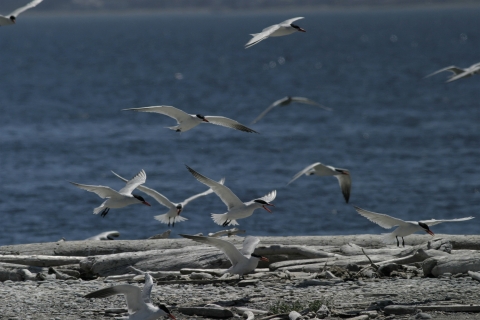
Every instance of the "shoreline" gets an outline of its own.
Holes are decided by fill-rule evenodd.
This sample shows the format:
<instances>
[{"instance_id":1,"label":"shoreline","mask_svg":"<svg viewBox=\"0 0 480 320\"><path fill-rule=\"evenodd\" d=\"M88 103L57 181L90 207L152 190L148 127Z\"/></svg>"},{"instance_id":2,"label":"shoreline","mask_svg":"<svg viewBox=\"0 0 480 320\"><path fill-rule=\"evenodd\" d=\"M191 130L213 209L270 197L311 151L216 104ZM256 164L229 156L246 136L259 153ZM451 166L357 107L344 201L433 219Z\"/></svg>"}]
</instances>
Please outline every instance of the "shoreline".
<instances>
[{"instance_id":1,"label":"shoreline","mask_svg":"<svg viewBox=\"0 0 480 320\"><path fill-rule=\"evenodd\" d=\"M470 273L446 273L432 277L424 275L425 263L407 259L423 252L435 258L475 256L477 250L473 249L480 240L480 235L438 235L434 238L422 235L406 236L407 247L379 246L379 235L359 235L352 236L262 237L257 249L271 259L269 264L258 267L254 273L245 276L246 280L240 281L237 276L220 278L217 269L192 270L183 267L177 271L169 271L156 261L148 266L158 267L160 271L142 268L142 254L148 259L164 254L168 260L182 260L182 253L190 260L201 254L217 264L226 258L217 249L186 239L87 241L63 241L52 243L0 246L0 258L21 257L28 253L40 261L42 257L38 252L53 252L57 258L73 250L90 254L78 257L81 265L71 263L51 268L45 266L23 267L39 273L26 281L0 281L2 300L0 307L0 319L102 319L126 315L126 304L122 296L99 299L84 299L85 294L112 285L131 284L143 287L143 276L141 271L134 269L114 275L98 275L91 280L72 277L73 271L82 269L89 262L95 268L103 263L101 259L115 257L129 259L128 264L149 272L156 279L152 294L153 301L166 304L178 319L200 319L181 312L206 312L204 319L214 319L215 305L234 317L242 317L246 309L254 309L255 319L267 318L274 311L303 307L325 305L330 309L332 319L349 318L358 320L377 319L419 319L418 315L440 319L465 319L480 318L478 283ZM317 319L322 317L317 310L307 310L301 319ZM364 254L374 261L383 271L374 271ZM113 266L123 260L108 260L106 266L115 274ZM240 245L244 238L234 237L224 239ZM395 263L383 264L391 255L398 257ZM372 246L365 246L359 256L357 250L368 240ZM299 257L304 253L326 258ZM8 264L0 261L0 270L8 268ZM289 316L284 315L269 318L279 320ZM91 253L110 252L97 256ZM395 270L385 271L395 265ZM131 252L135 248L145 250Z\"/></svg>"}]
</instances>

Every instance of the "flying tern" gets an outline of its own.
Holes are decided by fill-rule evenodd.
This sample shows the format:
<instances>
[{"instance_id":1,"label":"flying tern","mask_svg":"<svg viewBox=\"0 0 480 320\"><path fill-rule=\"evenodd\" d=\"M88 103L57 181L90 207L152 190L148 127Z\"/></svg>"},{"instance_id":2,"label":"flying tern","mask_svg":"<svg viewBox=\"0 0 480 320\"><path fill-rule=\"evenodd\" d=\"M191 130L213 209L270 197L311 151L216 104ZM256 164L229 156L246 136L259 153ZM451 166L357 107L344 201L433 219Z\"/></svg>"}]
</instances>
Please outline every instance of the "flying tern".
<instances>
[{"instance_id":1,"label":"flying tern","mask_svg":"<svg viewBox=\"0 0 480 320\"><path fill-rule=\"evenodd\" d=\"M6 16L4 16L0 15L0 26L3 26L12 25L16 23L16 19L19 14L27 10L36 6L44 0L35 0L30 2L26 5L15 10L11 13Z\"/></svg>"},{"instance_id":2,"label":"flying tern","mask_svg":"<svg viewBox=\"0 0 480 320\"><path fill-rule=\"evenodd\" d=\"M287 96L283 98L278 100L273 103L259 115L256 119L252 121L252 125L253 124L257 122L262 118L270 111L274 108L278 106L286 106L293 102L307 104L317 106L326 110L331 111L331 108L328 108L314 101L304 97L295 97Z\"/></svg>"},{"instance_id":3,"label":"flying tern","mask_svg":"<svg viewBox=\"0 0 480 320\"><path fill-rule=\"evenodd\" d=\"M132 194L133 190L146 181L146 174L144 170L141 170L135 177L128 181L124 188L118 191L118 192L107 186L103 186L87 185L69 182L79 188L96 193L101 198L106 198L107 200L102 203L102 205L94 209L93 213L96 214L101 213L102 218L106 216L111 208L121 208L129 205L142 203L150 207L150 205L144 198L138 195Z\"/></svg>"},{"instance_id":4,"label":"flying tern","mask_svg":"<svg viewBox=\"0 0 480 320\"><path fill-rule=\"evenodd\" d=\"M333 176L337 178L344 197L347 203L348 203L350 195L351 185L351 179L350 175L349 170L345 169L336 168L332 166L328 166L318 162L308 166L296 174L291 180L288 184L292 183L294 181L304 174L308 176L308 175L329 176Z\"/></svg>"},{"instance_id":5,"label":"flying tern","mask_svg":"<svg viewBox=\"0 0 480 320\"><path fill-rule=\"evenodd\" d=\"M221 250L225 254L232 264L230 268L225 271L225 273L238 274L241 278L245 274L252 272L257 266L260 260L269 262L267 258L253 253L260 240L259 238L251 236L246 237L243 243L243 248L239 250L230 242L218 238L210 237L188 235L180 234L183 237L199 242L214 246Z\"/></svg>"},{"instance_id":6,"label":"flying tern","mask_svg":"<svg viewBox=\"0 0 480 320\"><path fill-rule=\"evenodd\" d=\"M228 212L221 214L211 214L212 218L216 224L224 226L233 225L238 225L236 220L248 217L253 214L255 209L262 208L271 213L267 206L275 206L271 202L276 198L276 190L274 190L263 197L244 203L227 187L217 182L202 175L186 165L187 168L197 180L211 188L220 198L228 208Z\"/></svg>"},{"instance_id":7,"label":"flying tern","mask_svg":"<svg viewBox=\"0 0 480 320\"><path fill-rule=\"evenodd\" d=\"M200 197L213 193L213 191L211 188L201 193L192 196L179 203L174 203L164 196L155 190L142 185L141 185L136 188L152 197L158 202L170 210L165 214L155 216L154 218L162 223L174 226L176 222L181 222L189 219L179 216L187 204L192 201ZM127 180L119 175L112 171L112 173L122 180L126 182ZM225 180L223 177L218 183L223 184Z\"/></svg>"},{"instance_id":8,"label":"flying tern","mask_svg":"<svg viewBox=\"0 0 480 320\"><path fill-rule=\"evenodd\" d=\"M244 45L246 49L270 37L285 36L297 32L297 31L301 32L305 32L307 31L293 23L298 20L303 19L303 17L295 17L297 18L292 18L284 21L278 24L273 25L263 29L262 32L255 34L251 34L253 37L249 42Z\"/></svg>"},{"instance_id":9,"label":"flying tern","mask_svg":"<svg viewBox=\"0 0 480 320\"><path fill-rule=\"evenodd\" d=\"M444 71L449 71L453 73L449 79L445 82L450 82L455 81L462 78L471 76L475 74L480 74L480 63L475 63L469 67L464 69L452 65L441 69L434 72L426 76L425 78L429 77Z\"/></svg>"},{"instance_id":10,"label":"flying tern","mask_svg":"<svg viewBox=\"0 0 480 320\"><path fill-rule=\"evenodd\" d=\"M383 234L383 241L386 243L392 243L396 240L398 248L399 246L398 236L402 238L402 245L405 246L404 237L419 231L424 231L433 236L435 234L428 228L430 226L445 222L456 222L465 221L475 218L471 216L463 218L436 220L436 219L416 221L405 221L385 214L377 213L365 210L354 205L354 207L358 213L372 222L377 224L385 229L389 229L398 226L392 233Z\"/></svg>"},{"instance_id":11,"label":"flying tern","mask_svg":"<svg viewBox=\"0 0 480 320\"><path fill-rule=\"evenodd\" d=\"M234 120L220 116L204 116L200 114L189 114L181 110L171 106L151 106L149 107L135 108L123 109L124 111L129 110L140 112L144 112L159 113L175 119L177 122L177 126L170 127L166 127L177 132L185 132L193 128L202 123L209 123L226 127L233 129L250 133L259 133L254 130L247 127Z\"/></svg>"},{"instance_id":12,"label":"flying tern","mask_svg":"<svg viewBox=\"0 0 480 320\"><path fill-rule=\"evenodd\" d=\"M155 306L152 302L150 297L153 286L153 280L150 274L145 273L145 283L142 291L138 286L126 284L109 287L95 291L84 296L86 298L103 298L116 295L123 294L126 299L129 316L128 320L152 320L157 319L163 316L167 316L172 319L176 319L170 312L166 306L162 304Z\"/></svg>"}]
</instances>

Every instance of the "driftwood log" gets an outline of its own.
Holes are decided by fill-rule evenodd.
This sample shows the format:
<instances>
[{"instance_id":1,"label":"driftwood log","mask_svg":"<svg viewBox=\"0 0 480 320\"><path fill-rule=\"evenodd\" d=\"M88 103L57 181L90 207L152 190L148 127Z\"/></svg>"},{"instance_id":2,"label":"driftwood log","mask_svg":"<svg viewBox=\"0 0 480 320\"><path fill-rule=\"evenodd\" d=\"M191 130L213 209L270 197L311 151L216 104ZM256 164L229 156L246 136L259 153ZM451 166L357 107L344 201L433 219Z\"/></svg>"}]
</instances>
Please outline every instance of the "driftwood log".
<instances>
[{"instance_id":1,"label":"driftwood log","mask_svg":"<svg viewBox=\"0 0 480 320\"><path fill-rule=\"evenodd\" d=\"M0 255L53 255L76 256L87 256L108 254L126 252L134 252L167 249L178 249L189 246L202 245L186 239L160 239L156 240L122 240L95 242L89 241L64 241L45 243L27 244L0 246ZM271 245L289 245L306 246L310 248L317 249L320 247L327 247L322 250L334 253L342 254L339 249L343 245L350 243L366 248L385 248L387 247L382 241L380 235L352 235L350 236L303 236L281 237L259 237L261 241L260 245L266 246ZM443 238L448 239L456 250L463 249L476 250L480 250L480 235L446 235L438 234L434 239ZM408 237L408 243L415 246L423 244L432 239L432 237L427 235L412 235ZM241 245L243 238L239 237L231 237L228 241ZM388 248L394 248L391 244Z\"/></svg>"},{"instance_id":2,"label":"driftwood log","mask_svg":"<svg viewBox=\"0 0 480 320\"><path fill-rule=\"evenodd\" d=\"M446 256L434 257L428 259L424 261L422 266L423 270L425 276L432 276L437 277L445 273L455 274L462 273L468 273L468 271L476 272L480 271L480 253L471 253L469 254L454 254Z\"/></svg>"}]
</instances>

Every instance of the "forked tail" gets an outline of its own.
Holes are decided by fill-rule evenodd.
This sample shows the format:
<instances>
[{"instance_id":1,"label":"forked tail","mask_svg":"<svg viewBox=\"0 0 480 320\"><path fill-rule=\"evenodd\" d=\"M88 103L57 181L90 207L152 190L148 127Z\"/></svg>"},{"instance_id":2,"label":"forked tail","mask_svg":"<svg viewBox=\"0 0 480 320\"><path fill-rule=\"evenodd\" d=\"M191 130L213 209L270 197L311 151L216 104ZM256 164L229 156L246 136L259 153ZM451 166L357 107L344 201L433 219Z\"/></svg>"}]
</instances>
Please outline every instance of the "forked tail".
<instances>
[{"instance_id":1,"label":"forked tail","mask_svg":"<svg viewBox=\"0 0 480 320\"><path fill-rule=\"evenodd\" d=\"M164 215L160 215L154 216L154 218L164 224L170 224L174 222L176 222L175 223L184 221L188 219L178 215L174 217L169 217L168 214L162 214Z\"/></svg>"},{"instance_id":2,"label":"forked tail","mask_svg":"<svg viewBox=\"0 0 480 320\"><path fill-rule=\"evenodd\" d=\"M228 219L227 214L213 214L212 212L211 216L213 220L216 224L224 226L231 225L238 225L238 224L235 219L231 220Z\"/></svg>"},{"instance_id":3,"label":"forked tail","mask_svg":"<svg viewBox=\"0 0 480 320\"><path fill-rule=\"evenodd\" d=\"M99 214L101 212L105 209L106 209L105 205L106 201L104 201L99 207L95 208L94 209L93 213L95 214Z\"/></svg>"}]
</instances>

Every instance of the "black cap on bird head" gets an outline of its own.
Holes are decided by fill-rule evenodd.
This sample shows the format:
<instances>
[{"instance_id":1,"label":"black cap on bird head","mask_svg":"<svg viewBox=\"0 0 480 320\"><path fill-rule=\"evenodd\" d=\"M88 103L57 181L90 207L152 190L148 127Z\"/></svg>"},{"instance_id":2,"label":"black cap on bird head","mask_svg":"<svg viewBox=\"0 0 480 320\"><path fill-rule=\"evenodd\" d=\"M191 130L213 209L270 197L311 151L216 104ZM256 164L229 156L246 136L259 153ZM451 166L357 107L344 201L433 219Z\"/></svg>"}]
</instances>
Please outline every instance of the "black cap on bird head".
<instances>
[{"instance_id":1,"label":"black cap on bird head","mask_svg":"<svg viewBox=\"0 0 480 320\"><path fill-rule=\"evenodd\" d=\"M424 231L433 236L435 234L430 230L428 225L422 222L418 222L418 225L424 229Z\"/></svg>"},{"instance_id":2,"label":"black cap on bird head","mask_svg":"<svg viewBox=\"0 0 480 320\"><path fill-rule=\"evenodd\" d=\"M10 16L10 20L14 23L16 22L16 17L14 16Z\"/></svg>"},{"instance_id":3,"label":"black cap on bird head","mask_svg":"<svg viewBox=\"0 0 480 320\"><path fill-rule=\"evenodd\" d=\"M298 30L296 31L306 32L306 30L305 30L297 25L296 25L292 23L291 25L290 23L290 26L296 29Z\"/></svg>"},{"instance_id":4,"label":"black cap on bird head","mask_svg":"<svg viewBox=\"0 0 480 320\"><path fill-rule=\"evenodd\" d=\"M260 199L257 199L253 201L264 205L268 205L270 204L265 201Z\"/></svg>"},{"instance_id":5,"label":"black cap on bird head","mask_svg":"<svg viewBox=\"0 0 480 320\"><path fill-rule=\"evenodd\" d=\"M182 205L183 204L177 204L176 207L178 216L181 212L183 208Z\"/></svg>"},{"instance_id":6,"label":"black cap on bird head","mask_svg":"<svg viewBox=\"0 0 480 320\"><path fill-rule=\"evenodd\" d=\"M160 309L166 313L167 313L168 316L173 319L176 319L171 313L167 307L165 305L161 304L157 304L157 305L159 308Z\"/></svg>"},{"instance_id":7,"label":"black cap on bird head","mask_svg":"<svg viewBox=\"0 0 480 320\"><path fill-rule=\"evenodd\" d=\"M209 122L204 116L200 114L196 114L196 117L204 121L205 122Z\"/></svg>"},{"instance_id":8,"label":"black cap on bird head","mask_svg":"<svg viewBox=\"0 0 480 320\"><path fill-rule=\"evenodd\" d=\"M145 202L145 200L142 196L134 194L131 195L140 201L143 202Z\"/></svg>"}]
</instances>

